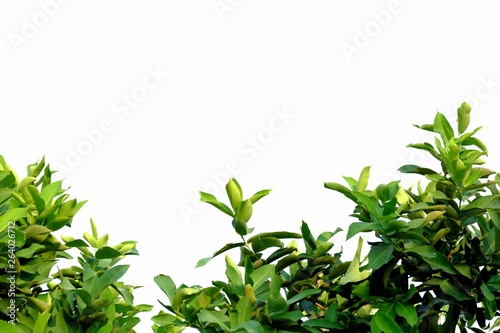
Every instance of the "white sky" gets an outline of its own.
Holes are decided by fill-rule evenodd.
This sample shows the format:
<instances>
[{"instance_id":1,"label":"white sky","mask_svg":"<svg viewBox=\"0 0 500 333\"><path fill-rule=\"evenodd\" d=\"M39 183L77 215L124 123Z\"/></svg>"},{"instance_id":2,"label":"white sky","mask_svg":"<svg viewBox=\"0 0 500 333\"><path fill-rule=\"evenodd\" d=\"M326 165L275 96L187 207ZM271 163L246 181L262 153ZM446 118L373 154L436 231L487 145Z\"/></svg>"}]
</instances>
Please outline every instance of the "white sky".
<instances>
[{"instance_id":1,"label":"white sky","mask_svg":"<svg viewBox=\"0 0 500 333\"><path fill-rule=\"evenodd\" d=\"M199 206L196 190L223 191L214 179L225 183L229 174L239 180L247 197L260 189L273 188L271 195L256 204L250 225L258 232L276 230L299 231L301 219L307 221L314 233L348 227L353 206L344 196L323 188L323 181L343 182L342 175L357 177L364 166L372 165L372 186L400 178L396 168L404 164L435 165L425 154L405 148L409 143L433 139L411 125L432 122L437 109L454 119L457 106L466 99L473 105L472 127L485 125L478 136L489 146L488 168L500 170L500 148L497 144L500 101L500 60L498 7L495 1L348 1L262 1L224 0L190 1L12 1L0 2L0 110L0 154L24 177L25 167L45 155L48 162L59 167L72 196L88 202L63 234L80 237L93 217L101 233L110 233L111 243L137 239L140 257L127 259L132 266L124 281L145 286L135 292L137 302L157 305L157 299L167 300L153 281L155 274L170 274L177 283L208 285L214 279L224 279L223 257L195 271L196 260L208 256L227 242L238 241L230 225L231 219L208 205ZM345 243L345 233L335 236L336 248L352 254L355 241ZM137 327L139 332L149 332L149 317L161 310L159 306ZM180 214L187 207L197 214Z\"/></svg>"}]
</instances>

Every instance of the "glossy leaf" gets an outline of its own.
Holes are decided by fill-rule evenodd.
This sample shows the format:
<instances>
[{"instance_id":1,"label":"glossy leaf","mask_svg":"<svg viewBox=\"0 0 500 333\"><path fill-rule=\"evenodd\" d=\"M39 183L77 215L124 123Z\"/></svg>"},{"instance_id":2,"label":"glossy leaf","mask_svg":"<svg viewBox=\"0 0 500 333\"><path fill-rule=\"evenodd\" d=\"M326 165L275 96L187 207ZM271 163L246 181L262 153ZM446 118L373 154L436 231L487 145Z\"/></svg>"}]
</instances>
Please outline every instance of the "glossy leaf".
<instances>
[{"instance_id":1,"label":"glossy leaf","mask_svg":"<svg viewBox=\"0 0 500 333\"><path fill-rule=\"evenodd\" d=\"M349 239L361 232L368 232L372 231L379 230L381 229L381 225L379 223L375 222L370 223L362 222L354 222L349 225L349 227L346 238L347 240Z\"/></svg>"},{"instance_id":2,"label":"glossy leaf","mask_svg":"<svg viewBox=\"0 0 500 333\"><path fill-rule=\"evenodd\" d=\"M253 204L255 203L262 198L268 195L271 191L272 190L262 190L252 195L248 200Z\"/></svg>"},{"instance_id":3,"label":"glossy leaf","mask_svg":"<svg viewBox=\"0 0 500 333\"><path fill-rule=\"evenodd\" d=\"M403 333L402 329L399 326L395 321L395 320L386 314L381 311L377 311L377 313L373 316L372 321L372 332L396 333Z\"/></svg>"},{"instance_id":4,"label":"glossy leaf","mask_svg":"<svg viewBox=\"0 0 500 333\"><path fill-rule=\"evenodd\" d=\"M231 178L226 185L226 192L228 196L231 205L234 211L236 211L239 207L242 201L243 196L242 195L242 190L239 184L235 179Z\"/></svg>"},{"instance_id":5,"label":"glossy leaf","mask_svg":"<svg viewBox=\"0 0 500 333\"><path fill-rule=\"evenodd\" d=\"M261 285L268 281L274 274L275 268L273 265L268 264L262 266L255 270L250 274L250 277L253 283L253 285L252 285L254 289L258 289Z\"/></svg>"},{"instance_id":6,"label":"glossy leaf","mask_svg":"<svg viewBox=\"0 0 500 333\"><path fill-rule=\"evenodd\" d=\"M380 244L372 247L368 255L368 264L365 269L377 269L381 267L389 261L392 257L394 246L391 244Z\"/></svg>"},{"instance_id":7,"label":"glossy leaf","mask_svg":"<svg viewBox=\"0 0 500 333\"><path fill-rule=\"evenodd\" d=\"M423 168L419 166L415 165L405 165L401 167L397 170L403 173L414 173L423 175L432 174L438 174L435 171L427 168Z\"/></svg>"},{"instance_id":8,"label":"glossy leaf","mask_svg":"<svg viewBox=\"0 0 500 333\"><path fill-rule=\"evenodd\" d=\"M396 313L400 316L403 317L410 326L414 326L417 324L418 320L418 315L416 310L415 305L406 303L396 302L395 309Z\"/></svg>"},{"instance_id":9,"label":"glossy leaf","mask_svg":"<svg viewBox=\"0 0 500 333\"><path fill-rule=\"evenodd\" d=\"M216 197L208 193L202 192L200 190L201 200L201 201L210 204L218 209L223 212L232 217L234 216L234 214L230 208L228 206L221 202L216 199Z\"/></svg>"},{"instance_id":10,"label":"glossy leaf","mask_svg":"<svg viewBox=\"0 0 500 333\"><path fill-rule=\"evenodd\" d=\"M363 242L362 238L359 238L357 251L346 272L344 276L340 279L339 284L344 285L348 283L357 282L361 281L365 279L370 275L370 271L360 271L360 258L362 246L362 242Z\"/></svg>"}]
</instances>

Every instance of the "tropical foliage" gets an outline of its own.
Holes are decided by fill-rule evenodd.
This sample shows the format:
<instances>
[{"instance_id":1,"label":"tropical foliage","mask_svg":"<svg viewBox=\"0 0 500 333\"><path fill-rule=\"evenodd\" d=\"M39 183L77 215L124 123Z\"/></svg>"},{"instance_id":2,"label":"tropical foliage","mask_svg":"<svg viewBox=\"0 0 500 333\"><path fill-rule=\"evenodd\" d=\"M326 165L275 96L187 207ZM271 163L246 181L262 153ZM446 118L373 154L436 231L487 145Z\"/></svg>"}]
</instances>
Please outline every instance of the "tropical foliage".
<instances>
[{"instance_id":1,"label":"tropical foliage","mask_svg":"<svg viewBox=\"0 0 500 333\"><path fill-rule=\"evenodd\" d=\"M120 280L128 269L129 265L117 265L125 256L138 254L135 248L135 242L129 241L112 246L108 246L109 235L99 237L95 223L91 220L92 234L85 233L82 240L63 235L60 240L54 232L71 225L73 218L85 202L70 198L60 181L52 181L53 172L43 159L39 162L28 166L27 176L20 180L17 175L6 163L0 155L0 268L2 272L0 279L0 331L5 333L34 332L40 333L83 332L134 332L133 328L139 321L137 313L150 310L149 305L134 305L132 292L136 287L127 285ZM65 266L74 258L70 253L73 249L79 255L74 266Z\"/></svg>"},{"instance_id":2,"label":"tropical foliage","mask_svg":"<svg viewBox=\"0 0 500 333\"><path fill-rule=\"evenodd\" d=\"M414 149L423 150L440 163L441 171L415 165L404 165L398 171L418 175L422 179L407 190L397 180L368 189L370 167L365 167L357 178L345 177L346 185L328 181L324 186L343 195L352 201L354 222L348 226L347 238L359 237L358 248L352 260L344 261L340 252L332 253L334 245L331 239L340 229L328 230L315 237L304 221L297 232L280 231L255 234L248 225L255 202L269 194L269 190L259 192L247 199L243 199L242 189L236 179L230 179L226 186L228 205L209 194L201 192L201 199L229 216L239 241L226 244L210 257L200 260L199 266L231 249L239 249L241 255L237 261L226 254L226 281L214 281L210 287L178 285L167 275L156 276L155 281L167 296L168 304L163 304L165 310L153 317L155 332L180 332L186 327L193 327L202 332L452 332L482 332L498 328L500 299L500 213L499 174L484 167L483 157L487 155L486 145L475 136L480 127L468 132L471 108L464 102L458 110L457 128L453 129L448 119L438 111L432 123L416 127L434 134L434 141L408 145ZM369 242L368 258L361 258L362 233L371 233L377 240Z\"/></svg>"}]
</instances>

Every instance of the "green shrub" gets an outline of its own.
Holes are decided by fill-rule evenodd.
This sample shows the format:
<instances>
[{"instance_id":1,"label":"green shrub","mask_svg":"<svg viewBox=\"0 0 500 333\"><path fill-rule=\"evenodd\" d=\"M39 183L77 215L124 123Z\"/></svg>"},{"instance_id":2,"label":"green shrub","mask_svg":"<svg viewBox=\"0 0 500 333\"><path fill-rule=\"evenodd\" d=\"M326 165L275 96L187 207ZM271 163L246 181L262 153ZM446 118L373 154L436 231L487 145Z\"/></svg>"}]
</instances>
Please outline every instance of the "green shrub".
<instances>
[{"instance_id":1,"label":"green shrub","mask_svg":"<svg viewBox=\"0 0 500 333\"><path fill-rule=\"evenodd\" d=\"M28 166L27 176L19 181L18 176L5 162L4 158L0 155L0 268L3 272L0 278L0 331L5 333L18 332L51 332L55 333L68 332L134 332L133 328L139 321L135 314L142 311L148 311L152 307L145 305L134 305L132 291L137 287L126 285L120 280L128 269L129 265L117 265L126 255L136 255L135 242L124 242L114 246L108 246L108 234L98 238L96 226L91 219L92 234L84 233L84 239L76 239L63 236L61 242L53 232L70 226L75 215L85 202L70 198L62 187L62 181L52 181L53 173L43 159L38 163ZM64 261L73 259L69 252L73 248L80 252L76 262L80 265L59 269Z\"/></svg>"},{"instance_id":2,"label":"green shrub","mask_svg":"<svg viewBox=\"0 0 500 333\"><path fill-rule=\"evenodd\" d=\"M225 204L209 193L201 193L201 199L229 216L233 227L240 241L226 244L211 257L200 260L199 265L204 265L212 258L234 248L240 249L240 259L234 260L226 255L226 281L214 281L210 287L176 285L168 275L155 276L155 281L168 298L168 304L163 304L165 310L153 317L155 332L179 332L188 326L203 332L453 332L458 328L462 332L493 330L499 326L500 286L500 195L498 190L499 174L484 167L482 157L488 154L486 147L475 135L479 128L466 133L470 118L470 106L464 102L458 110L458 129L454 130L444 115L437 112L433 123L416 127L436 135L432 143L409 144L411 148L424 150L440 163L441 171L415 165L404 165L398 171L420 175L421 182L409 189L404 189L397 180L368 189L369 167L364 168L358 178L344 177L348 186L328 181L324 186L345 196L354 202L353 216L358 220L350 224L346 234L348 239L363 233L373 233L377 240L369 243L367 261L361 258L362 237L352 260L343 261L340 253L330 253L333 247L331 239L340 229L328 230L315 237L304 221L298 233L284 231L255 234L248 224L255 203L270 191L262 191L244 200L241 188L236 180L230 179L226 187L229 204Z\"/></svg>"},{"instance_id":3,"label":"green shrub","mask_svg":"<svg viewBox=\"0 0 500 333\"><path fill-rule=\"evenodd\" d=\"M432 123L416 127L434 134L434 141L408 145L426 152L442 167L438 172L426 166L404 165L398 171L420 177L418 184L406 189L397 180L368 189L370 167L363 168L358 178L344 177L346 185L327 181L325 187L343 195L355 203L352 215L357 220L348 226L347 239L358 237L358 246L353 259L344 260L341 252L333 253L333 238L341 229L331 229L314 236L304 220L298 230L257 233L249 225L255 203L269 194L270 190L261 191L245 199L241 187L234 178L226 184L227 205L208 193L201 192L201 199L229 216L238 241L225 244L210 257L201 259L196 266L203 266L216 256L226 253L226 279L213 281L209 287L178 285L167 275L158 275L153 279L169 300L161 304L165 309L153 317L153 331L160 333L182 332L187 326L203 332L391 332L479 332L499 330L500 322L500 174L485 168L483 158L487 153L486 145L475 136L480 128L466 133L470 120L470 106L464 102L458 110L458 124L455 130L443 114L437 113ZM0 267L4 272L0 278L0 331L7 333L30 332L91 332L95 333L130 332L139 321L137 313L152 310L150 305L134 305L133 292L136 287L127 285L121 280L129 266L118 263L127 255L137 255L134 240L112 246L108 245L108 235L99 236L95 223L91 219L91 232L78 239L67 236L57 237L54 232L71 225L73 218L84 203L69 198L60 181L52 181L53 173L43 160L28 167L28 174L21 181L0 155ZM367 258L361 258L363 240L359 233L371 233ZM78 252L77 265L60 269L61 263L72 259L71 250ZM239 259L233 259L225 252L239 248Z\"/></svg>"}]
</instances>

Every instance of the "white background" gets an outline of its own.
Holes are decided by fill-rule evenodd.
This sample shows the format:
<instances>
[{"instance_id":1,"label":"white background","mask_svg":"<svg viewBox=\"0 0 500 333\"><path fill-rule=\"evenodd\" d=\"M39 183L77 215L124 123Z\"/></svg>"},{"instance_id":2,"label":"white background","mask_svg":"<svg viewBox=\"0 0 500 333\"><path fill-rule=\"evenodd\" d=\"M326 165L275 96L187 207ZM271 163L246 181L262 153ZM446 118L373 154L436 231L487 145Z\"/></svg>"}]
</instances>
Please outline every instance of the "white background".
<instances>
[{"instance_id":1,"label":"white background","mask_svg":"<svg viewBox=\"0 0 500 333\"><path fill-rule=\"evenodd\" d=\"M224 199L220 183L233 175L242 185L246 198L261 189L273 188L271 195L256 204L250 225L258 232L274 230L299 231L301 219L307 221L314 233L348 227L353 206L344 196L323 188L323 181L343 182L342 175L357 177L364 166L373 165L371 186L401 178L408 185L412 181L395 170L403 164L435 165L424 153L404 148L407 144L433 138L411 125L432 122L437 109L454 120L456 107L466 99L473 105L472 127L485 125L478 136L490 147L487 168L500 170L500 147L498 143L500 92L498 4L494 1L308 1L254 1L232 0L180 1L7 1L0 3L0 154L24 177L26 166L45 156L48 162L59 168L71 195L81 200L90 199L74 220L72 228L61 233L77 237L90 228L89 218L93 217L101 233L110 233L112 243L136 239L141 256L125 260L132 265L125 279L127 283L145 286L135 292L137 303L157 304L157 299L167 300L152 280L159 273L171 275L177 283L208 285L212 280L223 279L223 256L202 268L193 269L198 259L208 256L227 242L238 241L230 225L231 219L208 205L199 206L197 190L209 190ZM343 245L347 256L352 255L354 242L345 243L345 233L335 236L336 251ZM161 309L157 306L136 329L147 333L152 323L147 319ZM151 71L159 72L156 82L148 76ZM132 94L132 108L123 103ZM288 114L283 121L276 114ZM142 87L144 79L150 91Z\"/></svg>"}]
</instances>

